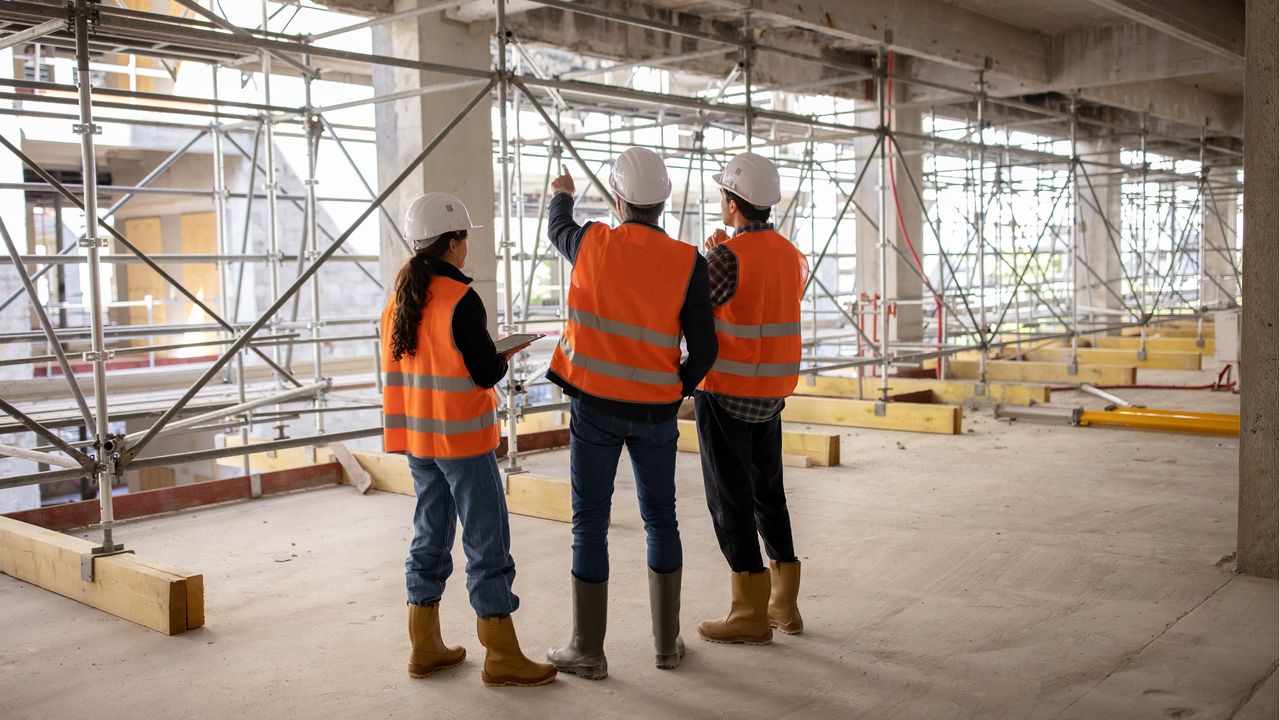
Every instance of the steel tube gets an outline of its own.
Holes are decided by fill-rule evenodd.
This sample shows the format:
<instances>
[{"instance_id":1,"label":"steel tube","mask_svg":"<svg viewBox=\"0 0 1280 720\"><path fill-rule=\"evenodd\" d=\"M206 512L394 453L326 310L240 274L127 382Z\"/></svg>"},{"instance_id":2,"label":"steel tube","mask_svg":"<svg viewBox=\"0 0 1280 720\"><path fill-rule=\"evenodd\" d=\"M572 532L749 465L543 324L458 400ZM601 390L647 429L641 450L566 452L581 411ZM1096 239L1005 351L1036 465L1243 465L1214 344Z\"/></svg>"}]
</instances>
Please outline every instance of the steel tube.
<instances>
[{"instance_id":1,"label":"steel tube","mask_svg":"<svg viewBox=\"0 0 1280 720\"><path fill-rule=\"evenodd\" d=\"M91 317L91 340L94 396L95 442L98 463L94 470L99 489L101 530L103 534L102 547L108 550L115 549L112 539L113 516L112 487L116 473L108 470L116 466L109 456L114 453L114 443L109 436L105 341L103 330L102 286L99 259L100 246L96 183L97 177L94 138L97 128L93 121L93 104L90 78L89 21L97 9L86 0L76 0L74 10L81 145L81 165L84 188L83 206L85 213L86 230L84 242L87 250Z\"/></svg>"},{"instance_id":2,"label":"steel tube","mask_svg":"<svg viewBox=\"0 0 1280 720\"><path fill-rule=\"evenodd\" d=\"M320 446L381 435L383 429L379 426L326 434L322 436L310 436L250 444L249 449L255 454L308 446ZM245 452L245 447L230 447L139 458L130 463L131 469L143 469L155 467L163 467L192 462L198 462L240 455ZM0 489L80 478L85 474L72 469L0 478Z\"/></svg>"},{"instance_id":3,"label":"steel tube","mask_svg":"<svg viewBox=\"0 0 1280 720\"><path fill-rule=\"evenodd\" d=\"M94 427L94 419L74 374L71 369L64 350L55 333L54 328L40 300L36 289L24 265L16 260L18 256L17 248L2 218L0 218L0 235L11 258L15 259L14 266L30 299L30 303L40 325L47 337L52 350L62 371L84 420L86 429Z\"/></svg>"}]
</instances>

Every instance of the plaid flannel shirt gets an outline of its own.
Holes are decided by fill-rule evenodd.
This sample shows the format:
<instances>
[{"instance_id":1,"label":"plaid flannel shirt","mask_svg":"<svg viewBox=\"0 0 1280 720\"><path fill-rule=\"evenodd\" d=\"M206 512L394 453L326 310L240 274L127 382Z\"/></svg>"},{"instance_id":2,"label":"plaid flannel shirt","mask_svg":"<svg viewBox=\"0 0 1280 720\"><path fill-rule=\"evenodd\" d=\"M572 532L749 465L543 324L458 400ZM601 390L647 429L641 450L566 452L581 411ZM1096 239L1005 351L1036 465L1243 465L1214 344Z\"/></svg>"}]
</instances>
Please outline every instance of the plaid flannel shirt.
<instances>
[{"instance_id":1,"label":"plaid flannel shirt","mask_svg":"<svg viewBox=\"0 0 1280 720\"><path fill-rule=\"evenodd\" d=\"M732 298L737 288L739 268L736 256L722 244L712 249L707 255L711 302L715 306L722 305ZM712 393L716 401L733 417L743 422L755 423L770 421L779 415L784 405L784 400L777 398L750 398L729 396L717 393ZM773 223L746 223L735 229L734 235L765 230L773 230Z\"/></svg>"}]
</instances>

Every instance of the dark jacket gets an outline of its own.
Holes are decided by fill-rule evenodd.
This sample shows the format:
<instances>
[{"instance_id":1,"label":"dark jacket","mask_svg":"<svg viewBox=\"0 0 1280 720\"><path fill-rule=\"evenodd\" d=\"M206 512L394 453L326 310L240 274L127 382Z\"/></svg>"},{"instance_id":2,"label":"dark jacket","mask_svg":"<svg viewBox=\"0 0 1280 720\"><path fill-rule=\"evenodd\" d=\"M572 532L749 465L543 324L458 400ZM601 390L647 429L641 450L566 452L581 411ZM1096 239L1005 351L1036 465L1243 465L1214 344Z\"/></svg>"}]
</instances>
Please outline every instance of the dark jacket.
<instances>
[{"instance_id":1,"label":"dark jacket","mask_svg":"<svg viewBox=\"0 0 1280 720\"><path fill-rule=\"evenodd\" d=\"M680 320L688 354L678 369L685 397L691 395L713 364L718 350L710 299L707 261L698 254L680 314ZM631 403L601 398L579 391L553 371L548 371L547 377L568 395L616 416L636 421L651 422L670 420L677 415L680 402L662 405ZM570 263L574 263L590 223L580 225L573 219L573 197L567 193L555 193L549 207L548 230L550 241ZM650 225L654 230L666 233L659 227Z\"/></svg>"},{"instance_id":2,"label":"dark jacket","mask_svg":"<svg viewBox=\"0 0 1280 720\"><path fill-rule=\"evenodd\" d=\"M487 329L487 315L482 301L474 289L469 289L456 306L452 320L453 341L463 357L464 363L473 381L478 387L491 388L501 380L508 370L508 360L498 353ZM435 261L430 264L436 274L470 285L473 280L452 264L441 261Z\"/></svg>"}]
</instances>

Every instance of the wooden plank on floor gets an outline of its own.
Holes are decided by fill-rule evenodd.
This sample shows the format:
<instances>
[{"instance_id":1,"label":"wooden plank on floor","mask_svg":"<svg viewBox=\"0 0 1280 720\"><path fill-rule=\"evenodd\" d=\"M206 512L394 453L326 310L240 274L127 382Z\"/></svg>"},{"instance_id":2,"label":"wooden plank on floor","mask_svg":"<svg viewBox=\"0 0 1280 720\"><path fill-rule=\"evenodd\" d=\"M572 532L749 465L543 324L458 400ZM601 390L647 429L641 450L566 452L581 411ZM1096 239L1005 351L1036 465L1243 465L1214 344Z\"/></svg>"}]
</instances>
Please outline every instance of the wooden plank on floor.
<instances>
[{"instance_id":1,"label":"wooden plank on floor","mask_svg":"<svg viewBox=\"0 0 1280 720\"><path fill-rule=\"evenodd\" d=\"M891 392L912 392L926 390L931 391L935 402L957 404L984 397L978 394L979 387L977 383L967 381L906 378L890 376ZM997 402L1007 404L1026 405L1050 402L1051 393L1048 386L1017 384L1007 384L988 382L985 397ZM811 395L846 398L857 398L858 379L854 378L810 375L801 378L795 391L797 395ZM863 378L862 383L862 399L874 399L879 392L880 382L879 378Z\"/></svg>"},{"instance_id":2,"label":"wooden plank on floor","mask_svg":"<svg viewBox=\"0 0 1280 720\"><path fill-rule=\"evenodd\" d=\"M959 405L951 405L889 402L885 405L883 417L875 414L875 401L803 396L794 396L789 399L782 415L784 421L877 429L944 434L956 434L961 432L962 410Z\"/></svg>"},{"instance_id":3,"label":"wooden plank on floor","mask_svg":"<svg viewBox=\"0 0 1280 720\"><path fill-rule=\"evenodd\" d=\"M784 428L782 442L784 454L805 456L813 466L828 467L840 465L840 438L839 434L807 431L788 430ZM678 420L679 432L678 451L698 453L700 449L695 420Z\"/></svg>"},{"instance_id":4,"label":"wooden plank on floor","mask_svg":"<svg viewBox=\"0 0 1280 720\"><path fill-rule=\"evenodd\" d=\"M1204 348L1197 347L1195 338L1148 337L1147 345L1148 351L1199 352L1203 355L1213 355L1215 351L1215 342L1213 338L1206 336ZM1102 348L1128 350L1136 352L1141 344L1141 339L1137 337L1115 336L1102 336L1095 339L1096 346Z\"/></svg>"},{"instance_id":5,"label":"wooden plank on floor","mask_svg":"<svg viewBox=\"0 0 1280 720\"><path fill-rule=\"evenodd\" d=\"M360 451L352 451L353 458L369 474L372 489L411 496L416 495L406 455L398 454ZM351 484L351 479L344 475L344 484Z\"/></svg>"},{"instance_id":6,"label":"wooden plank on floor","mask_svg":"<svg viewBox=\"0 0 1280 720\"><path fill-rule=\"evenodd\" d=\"M1136 368L1131 366L1079 365L1076 374L1069 374L1065 363L1014 361L992 361L987 364L988 381L1071 383L1089 383L1099 385L1119 385L1134 384L1136 380ZM979 363L975 361L948 361L948 372L955 378L974 379L979 378Z\"/></svg>"},{"instance_id":7,"label":"wooden plank on floor","mask_svg":"<svg viewBox=\"0 0 1280 720\"><path fill-rule=\"evenodd\" d=\"M343 443L330 443L326 447L340 464L350 484L354 485L359 492L366 493L372 488L372 480L368 472L364 470L355 459L350 450Z\"/></svg>"},{"instance_id":8,"label":"wooden plank on floor","mask_svg":"<svg viewBox=\"0 0 1280 720\"><path fill-rule=\"evenodd\" d=\"M566 522L572 520L572 508L569 482L565 479L532 473L519 473L507 476L507 503L509 512L522 515ZM373 489L411 496L416 495L406 455L353 451L352 456L371 477Z\"/></svg>"},{"instance_id":9,"label":"wooden plank on floor","mask_svg":"<svg viewBox=\"0 0 1280 720\"><path fill-rule=\"evenodd\" d=\"M175 635L203 624L203 587L200 575L148 563L132 554L104 557L95 561L95 578L93 582L82 581L80 573L81 556L92 548L96 543L0 516L0 572L168 635Z\"/></svg>"},{"instance_id":10,"label":"wooden plank on floor","mask_svg":"<svg viewBox=\"0 0 1280 720\"><path fill-rule=\"evenodd\" d=\"M517 514L562 522L572 522L572 514L571 486L567 479L532 473L519 473L507 476L507 504L509 512Z\"/></svg>"},{"instance_id":11,"label":"wooden plank on floor","mask_svg":"<svg viewBox=\"0 0 1280 720\"><path fill-rule=\"evenodd\" d=\"M1080 365L1113 365L1152 369L1201 370L1201 353L1195 352L1149 351L1145 359L1138 359L1136 350L1093 348L1078 348L1078 357ZM1067 348L1051 348L1030 351L1026 355L1028 361L1038 362L1068 363L1071 358L1071 350Z\"/></svg>"}]
</instances>

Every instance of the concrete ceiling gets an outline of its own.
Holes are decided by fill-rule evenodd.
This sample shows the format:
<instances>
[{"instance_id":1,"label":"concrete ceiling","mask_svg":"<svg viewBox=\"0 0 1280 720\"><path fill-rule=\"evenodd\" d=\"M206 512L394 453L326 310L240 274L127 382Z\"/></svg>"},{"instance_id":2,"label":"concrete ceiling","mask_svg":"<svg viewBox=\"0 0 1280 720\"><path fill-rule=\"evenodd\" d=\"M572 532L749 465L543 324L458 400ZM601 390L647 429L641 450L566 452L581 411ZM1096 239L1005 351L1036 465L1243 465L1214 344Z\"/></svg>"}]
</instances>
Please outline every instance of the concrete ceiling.
<instances>
[{"instance_id":1,"label":"concrete ceiling","mask_svg":"<svg viewBox=\"0 0 1280 720\"><path fill-rule=\"evenodd\" d=\"M884 47L910 59L911 74L924 80L972 89L977 85L978 71L984 68L989 91L996 96L1025 97L1077 93L1083 101L1131 113L1148 113L1195 137L1206 123L1215 135L1242 135L1244 0L575 0L575 4L721 35L738 33L747 10L761 40L814 54L865 55ZM541 5L531 0L508 0L508 18L524 40L621 60L654 58L713 48L715 44L630 26L621 31L607 30L608 21ZM798 67L764 69L763 75L782 85L815 79L834 80L839 71L801 62ZM485 23L495 15L495 0L462 0L444 12L454 20ZM367 14L390 12L392 0L328 0L330 6ZM926 101L946 96L944 90L917 89L915 99ZM829 91L838 94L861 93L861 87L832 84ZM722 71L715 63L700 62L697 68L712 74Z\"/></svg>"}]
</instances>

